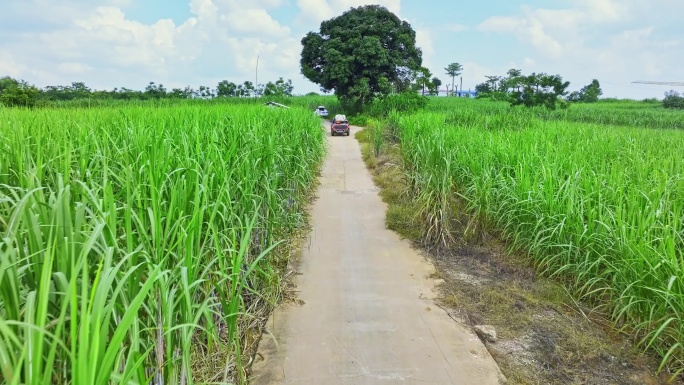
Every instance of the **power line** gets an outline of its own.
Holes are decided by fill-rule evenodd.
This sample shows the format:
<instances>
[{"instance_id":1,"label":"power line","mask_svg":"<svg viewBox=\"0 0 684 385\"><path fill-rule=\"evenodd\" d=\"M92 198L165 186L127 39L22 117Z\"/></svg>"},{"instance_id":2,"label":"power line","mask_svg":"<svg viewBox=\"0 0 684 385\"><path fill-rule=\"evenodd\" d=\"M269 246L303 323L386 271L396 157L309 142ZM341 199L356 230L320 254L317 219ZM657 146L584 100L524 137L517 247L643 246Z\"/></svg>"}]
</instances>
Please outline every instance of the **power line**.
<instances>
[{"instance_id":1,"label":"power line","mask_svg":"<svg viewBox=\"0 0 684 385\"><path fill-rule=\"evenodd\" d=\"M684 82L666 81L645 81L641 80L639 81L634 81L631 83L642 84L665 85L672 86L684 86Z\"/></svg>"},{"instance_id":2,"label":"power line","mask_svg":"<svg viewBox=\"0 0 684 385\"><path fill-rule=\"evenodd\" d=\"M608 85L621 87L634 89L647 90L656 90L661 89L656 86L652 85L645 85L641 86L633 84L627 83L616 83L604 81L601 81L601 85Z\"/></svg>"}]
</instances>

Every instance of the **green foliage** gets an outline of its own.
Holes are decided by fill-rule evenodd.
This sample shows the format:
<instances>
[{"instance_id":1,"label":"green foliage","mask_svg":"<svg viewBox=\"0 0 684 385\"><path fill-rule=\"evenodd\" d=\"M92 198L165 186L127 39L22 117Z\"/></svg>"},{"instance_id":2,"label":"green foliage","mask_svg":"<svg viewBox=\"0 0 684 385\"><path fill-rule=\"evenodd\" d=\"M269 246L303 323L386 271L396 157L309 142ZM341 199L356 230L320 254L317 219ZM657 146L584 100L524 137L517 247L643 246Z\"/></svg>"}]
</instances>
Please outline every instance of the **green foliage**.
<instances>
[{"instance_id":1,"label":"green foliage","mask_svg":"<svg viewBox=\"0 0 684 385\"><path fill-rule=\"evenodd\" d=\"M75 82L68 86L48 86L43 89L41 98L48 100L70 100L87 98L91 97L93 91L82 82Z\"/></svg>"},{"instance_id":2,"label":"green foliage","mask_svg":"<svg viewBox=\"0 0 684 385\"><path fill-rule=\"evenodd\" d=\"M482 99L489 99L497 101L502 101L509 100L510 96L509 92L512 90L520 91L523 78L519 70L512 69L508 71L509 75L509 78L491 75L486 76L487 80L480 84L476 85L475 90L477 93L477 98Z\"/></svg>"},{"instance_id":3,"label":"green foliage","mask_svg":"<svg viewBox=\"0 0 684 385\"><path fill-rule=\"evenodd\" d=\"M391 90L400 91L405 88L412 71L418 70L422 62L422 51L415 46L416 34L408 22L402 21L383 6L369 5L350 9L341 15L321 23L320 32L310 32L301 40L303 47L300 62L302 73L309 80L320 85L322 90L327 91L333 90L350 114L361 111L364 105L378 96L388 94Z\"/></svg>"},{"instance_id":4,"label":"green foliage","mask_svg":"<svg viewBox=\"0 0 684 385\"><path fill-rule=\"evenodd\" d=\"M454 62L455 63L450 63L445 69L445 73L453 78L459 76L461 73L463 69L462 65L458 63Z\"/></svg>"},{"instance_id":5,"label":"green foliage","mask_svg":"<svg viewBox=\"0 0 684 385\"><path fill-rule=\"evenodd\" d=\"M427 94L431 94L434 89L434 85L431 80L432 74L428 68L422 67L416 72L415 77L416 81L413 88L416 91L420 91L423 96Z\"/></svg>"},{"instance_id":6,"label":"green foliage","mask_svg":"<svg viewBox=\"0 0 684 385\"><path fill-rule=\"evenodd\" d=\"M454 92L455 82L455 77L459 76L462 72L463 68L461 64L454 62L455 63L451 63L444 69L446 74L452 78L452 86L451 90L452 94Z\"/></svg>"},{"instance_id":7,"label":"green foliage","mask_svg":"<svg viewBox=\"0 0 684 385\"><path fill-rule=\"evenodd\" d=\"M598 101L601 94L602 96L602 91L598 80L594 79L589 85L585 86L579 91L572 92L568 97L568 101L572 102L576 102L593 103Z\"/></svg>"},{"instance_id":8,"label":"green foliage","mask_svg":"<svg viewBox=\"0 0 684 385\"><path fill-rule=\"evenodd\" d=\"M256 91L255 85L250 81L244 81L243 84L238 86L238 91L242 97L252 97Z\"/></svg>"},{"instance_id":9,"label":"green foliage","mask_svg":"<svg viewBox=\"0 0 684 385\"><path fill-rule=\"evenodd\" d=\"M22 80L16 80L10 77L0 78L0 104L9 107L31 107L35 106L40 92L35 86L33 86Z\"/></svg>"},{"instance_id":10,"label":"green foliage","mask_svg":"<svg viewBox=\"0 0 684 385\"><path fill-rule=\"evenodd\" d=\"M442 83L442 81L438 78L437 77L433 77L431 81L432 88L431 86L430 91L430 95L438 95L440 87L441 87Z\"/></svg>"},{"instance_id":11,"label":"green foliage","mask_svg":"<svg viewBox=\"0 0 684 385\"><path fill-rule=\"evenodd\" d=\"M195 92L192 88L188 86L183 89L177 88L173 88L170 93L169 91L166 95L166 98L171 99L187 99L192 98L195 93Z\"/></svg>"},{"instance_id":12,"label":"green foliage","mask_svg":"<svg viewBox=\"0 0 684 385\"><path fill-rule=\"evenodd\" d=\"M570 83L563 81L561 75L548 75L544 73L533 73L528 76L524 76L520 78L520 84L523 90L510 92L510 102L512 106L522 105L529 107L543 106L548 109L555 110L557 106L566 107L560 97L566 94L566 90Z\"/></svg>"},{"instance_id":13,"label":"green foliage","mask_svg":"<svg viewBox=\"0 0 684 385\"><path fill-rule=\"evenodd\" d=\"M260 85L260 89L258 91L258 95L269 96L292 96L293 87L292 82L289 78L286 82L281 76L277 81L273 82L269 82L265 85Z\"/></svg>"},{"instance_id":14,"label":"green foliage","mask_svg":"<svg viewBox=\"0 0 684 385\"><path fill-rule=\"evenodd\" d=\"M144 93L148 98L153 99L161 99L167 97L167 91L163 84L155 84L154 82L150 82L146 87Z\"/></svg>"},{"instance_id":15,"label":"green foliage","mask_svg":"<svg viewBox=\"0 0 684 385\"><path fill-rule=\"evenodd\" d=\"M371 135L373 150L373 152L376 158L379 156L384 142L384 128L380 125L376 125L373 127L369 128L371 131Z\"/></svg>"},{"instance_id":16,"label":"green foliage","mask_svg":"<svg viewBox=\"0 0 684 385\"><path fill-rule=\"evenodd\" d=\"M9 384L141 384L243 383L245 370L240 354L247 338L247 328L272 307L279 294L278 260L272 250L303 223L303 203L323 156L325 139L318 120L308 108L270 109L260 105L231 105L201 101L183 101L164 106L151 101L144 105L128 104L115 108L22 110L0 108L0 136L4 140L0 157L0 339L0 379ZM212 357L211 374L201 370L206 358Z\"/></svg>"},{"instance_id":17,"label":"green foliage","mask_svg":"<svg viewBox=\"0 0 684 385\"><path fill-rule=\"evenodd\" d=\"M348 120L351 125L363 127L367 127L372 118L371 119L368 115L362 114L357 114L359 115L348 116Z\"/></svg>"},{"instance_id":18,"label":"green foliage","mask_svg":"<svg viewBox=\"0 0 684 385\"><path fill-rule=\"evenodd\" d=\"M444 210L453 210L449 199L457 194L463 197L468 208L476 217L495 227L514 250L525 252L543 274L559 277L580 298L608 312L617 326L632 334L642 347L656 350L662 357L661 369L668 367L674 375L684 370L684 264L684 224L683 218L684 172L684 132L676 130L654 130L629 127L609 128L592 124L571 123L561 120L545 121L534 118L535 109L517 109L508 114L506 104L476 101L478 108L451 108L449 113L423 112L411 115L395 116L399 123L405 169L411 187L422 204L420 213L428 226L424 237L434 243L449 240L450 223L445 219Z\"/></svg>"},{"instance_id":19,"label":"green foliage","mask_svg":"<svg viewBox=\"0 0 684 385\"><path fill-rule=\"evenodd\" d=\"M233 97L242 98L240 97L248 98L255 94L260 95L264 94L266 86L261 85L257 90L251 81L246 81L241 84L237 84L224 80L218 83L215 94L218 97ZM266 83L269 89L267 96L280 96L285 95L286 89L291 95L291 81L286 83L280 78L276 83L270 82ZM212 94L207 96L212 97Z\"/></svg>"},{"instance_id":20,"label":"green foliage","mask_svg":"<svg viewBox=\"0 0 684 385\"><path fill-rule=\"evenodd\" d=\"M598 80L594 79L590 84L584 87L580 90L581 98L582 102L592 103L598 101L600 96L603 94Z\"/></svg>"},{"instance_id":21,"label":"green foliage","mask_svg":"<svg viewBox=\"0 0 684 385\"><path fill-rule=\"evenodd\" d=\"M523 80L522 70L518 69L512 68L507 71L507 76L502 79L503 83L501 88L506 91L514 89L519 91Z\"/></svg>"},{"instance_id":22,"label":"green foliage","mask_svg":"<svg viewBox=\"0 0 684 385\"><path fill-rule=\"evenodd\" d=\"M653 97L654 98L647 98L642 100L641 102L646 103L656 104L660 104L661 101L657 98Z\"/></svg>"},{"instance_id":23,"label":"green foliage","mask_svg":"<svg viewBox=\"0 0 684 385\"><path fill-rule=\"evenodd\" d=\"M486 76L487 81L477 85L475 89L478 94L478 98L485 98L499 101L508 100L511 106L516 106L521 105L529 107L543 106L550 110L554 110L558 107L567 108L567 104L561 97L567 94L566 90L570 83L563 81L561 75L549 75L545 73L533 73L527 76L522 75L521 71L517 69L511 69L507 72L507 76Z\"/></svg>"},{"instance_id":24,"label":"green foliage","mask_svg":"<svg viewBox=\"0 0 684 385\"><path fill-rule=\"evenodd\" d=\"M662 103L664 108L673 109L684 109L684 97L678 93L674 91L670 91L665 94L665 97Z\"/></svg>"},{"instance_id":25,"label":"green foliage","mask_svg":"<svg viewBox=\"0 0 684 385\"><path fill-rule=\"evenodd\" d=\"M9 77L0 78L0 103L6 106L28 106L51 107L64 105L88 107L106 105L112 100L126 101L196 99L208 99L232 97L239 98L247 98L252 96L277 97L288 97L293 95L293 88L291 79L285 80L281 77L274 82L270 81L255 87L250 80L238 85L226 80L220 81L215 89L208 86L199 86L196 90L191 87L167 89L164 85L153 82L149 82L143 91L121 88L115 88L111 90L92 90L81 82L75 82L68 86L48 86L41 90L23 81L16 80Z\"/></svg>"},{"instance_id":26,"label":"green foliage","mask_svg":"<svg viewBox=\"0 0 684 385\"><path fill-rule=\"evenodd\" d=\"M438 78L433 76L432 72L427 68L423 67L414 72L412 76L415 82L411 85L411 89L416 92L420 92L421 95L437 95L439 88L442 84L442 81Z\"/></svg>"},{"instance_id":27,"label":"green foliage","mask_svg":"<svg viewBox=\"0 0 684 385\"><path fill-rule=\"evenodd\" d=\"M385 117L392 112L398 112L409 113L417 111L426 107L430 99L414 92L408 91L400 94L392 94L381 97L373 101L373 103L366 108L365 112L374 117Z\"/></svg>"},{"instance_id":28,"label":"green foliage","mask_svg":"<svg viewBox=\"0 0 684 385\"><path fill-rule=\"evenodd\" d=\"M616 126L627 126L658 129L684 129L684 115L678 110L664 109L660 103L644 102L629 100L613 100L605 98L596 103L585 103L575 104L572 108L564 109L549 110L544 107L537 107L526 109L532 116L549 121L562 121L588 123ZM456 110L465 109L475 111L482 116L509 112L511 108L509 103L502 101L492 101L487 98L474 100L461 98L432 98L426 109L432 111L450 114Z\"/></svg>"}]
</instances>

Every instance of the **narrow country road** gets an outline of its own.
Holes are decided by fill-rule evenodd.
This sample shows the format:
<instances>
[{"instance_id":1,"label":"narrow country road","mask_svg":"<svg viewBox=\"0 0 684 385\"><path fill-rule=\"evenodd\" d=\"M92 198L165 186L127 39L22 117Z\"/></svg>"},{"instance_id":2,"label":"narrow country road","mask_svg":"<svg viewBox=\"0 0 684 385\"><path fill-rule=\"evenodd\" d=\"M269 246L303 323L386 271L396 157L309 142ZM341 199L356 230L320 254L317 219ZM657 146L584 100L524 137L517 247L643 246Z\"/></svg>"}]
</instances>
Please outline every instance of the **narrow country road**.
<instances>
[{"instance_id":1,"label":"narrow country road","mask_svg":"<svg viewBox=\"0 0 684 385\"><path fill-rule=\"evenodd\" d=\"M385 206L362 160L358 142L354 138L354 133L360 129L353 126L351 136L328 137L329 153L324 165L316 200L311 209L312 230L308 243L304 244L296 282L303 305L283 305L278 308L266 325L277 341L265 333L259 348L260 356L254 366L252 384L338 385L345 384L471 384L478 385L499 384L502 377L496 364L476 335L453 320L431 300L433 283L427 277L433 270L430 264L404 241L385 227Z\"/></svg>"}]
</instances>

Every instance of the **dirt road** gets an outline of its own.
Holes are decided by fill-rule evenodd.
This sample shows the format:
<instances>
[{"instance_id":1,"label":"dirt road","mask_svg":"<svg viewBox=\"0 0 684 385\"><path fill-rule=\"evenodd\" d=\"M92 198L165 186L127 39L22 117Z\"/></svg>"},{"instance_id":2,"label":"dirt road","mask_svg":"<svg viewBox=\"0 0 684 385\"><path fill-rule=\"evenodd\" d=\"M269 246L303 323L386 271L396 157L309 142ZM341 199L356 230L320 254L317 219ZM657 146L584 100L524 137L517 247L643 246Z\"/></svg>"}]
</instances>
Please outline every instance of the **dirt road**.
<instances>
[{"instance_id":1,"label":"dirt road","mask_svg":"<svg viewBox=\"0 0 684 385\"><path fill-rule=\"evenodd\" d=\"M427 277L433 270L431 265L396 234L386 229L384 219L386 206L381 200L362 159L358 143L353 136L358 129L354 127L349 137L329 137L329 154L322 171L321 182L312 211L312 232L302 254L296 283L302 305L283 305L273 315L267 325L275 340L265 333L259 348L260 356L254 366L253 384L335 385L340 384L499 384L502 377L496 364L476 335L453 320L431 300L433 283Z\"/></svg>"}]
</instances>

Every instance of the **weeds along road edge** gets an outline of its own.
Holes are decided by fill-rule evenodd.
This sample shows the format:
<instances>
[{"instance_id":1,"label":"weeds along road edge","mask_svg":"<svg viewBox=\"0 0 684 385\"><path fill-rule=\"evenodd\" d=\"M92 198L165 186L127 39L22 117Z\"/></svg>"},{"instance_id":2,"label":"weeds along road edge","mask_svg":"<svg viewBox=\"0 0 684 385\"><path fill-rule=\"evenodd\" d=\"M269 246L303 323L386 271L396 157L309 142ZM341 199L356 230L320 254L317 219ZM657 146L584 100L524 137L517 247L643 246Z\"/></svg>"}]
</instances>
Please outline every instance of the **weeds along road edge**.
<instances>
[{"instance_id":1,"label":"weeds along road edge","mask_svg":"<svg viewBox=\"0 0 684 385\"><path fill-rule=\"evenodd\" d=\"M632 334L641 347L654 349L662 358L662 368L676 374L684 370L684 332L683 233L684 203L676 197L684 196L684 161L677 154L684 153L684 132L680 130L635 128L570 122L559 119L545 121L534 117L537 113L523 110L482 112L496 104L459 102L447 111L441 100L426 111L409 114L391 114L388 120L393 134L400 136L405 169L411 186L421 202L422 216L430 224L428 237L431 242L445 241L449 234L448 210L453 210L449 198L455 194L465 197L469 210L483 221L502 231L512 249L526 252L542 274L558 278L571 288L577 296L603 311L620 327ZM659 127L657 122L646 127Z\"/></svg>"}]
</instances>

